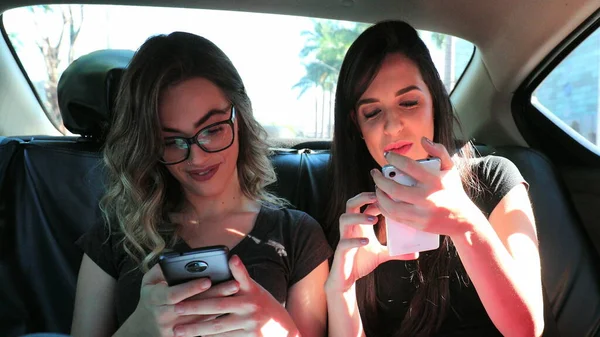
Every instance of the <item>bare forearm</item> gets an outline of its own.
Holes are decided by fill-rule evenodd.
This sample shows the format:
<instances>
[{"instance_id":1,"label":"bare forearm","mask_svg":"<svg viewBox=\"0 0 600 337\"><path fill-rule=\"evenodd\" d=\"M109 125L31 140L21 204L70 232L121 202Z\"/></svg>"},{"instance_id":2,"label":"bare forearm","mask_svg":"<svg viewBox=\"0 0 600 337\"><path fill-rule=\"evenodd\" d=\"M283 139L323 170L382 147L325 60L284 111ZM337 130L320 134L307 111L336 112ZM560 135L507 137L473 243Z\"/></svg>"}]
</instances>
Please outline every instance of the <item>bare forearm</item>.
<instances>
[{"instance_id":1,"label":"bare forearm","mask_svg":"<svg viewBox=\"0 0 600 337\"><path fill-rule=\"evenodd\" d=\"M365 336L356 298L355 286L352 286L349 290L344 293L329 291L326 290L328 311L329 333L329 337L358 337Z\"/></svg>"},{"instance_id":2,"label":"bare forearm","mask_svg":"<svg viewBox=\"0 0 600 337\"><path fill-rule=\"evenodd\" d=\"M540 321L537 303L541 303L541 285L538 277L528 277L540 270L523 270L515 261L483 214L478 213L471 218L472 226L470 230L462 235L457 235L452 238L463 264L488 314L501 333L506 336L540 336L543 329L543 319Z\"/></svg>"},{"instance_id":3,"label":"bare forearm","mask_svg":"<svg viewBox=\"0 0 600 337\"><path fill-rule=\"evenodd\" d=\"M113 320L101 321L98 319L94 320L94 317L88 315L87 319L83 319L79 313L75 311L73 323L70 333L70 336L75 337L107 337L112 335L116 329L116 324Z\"/></svg>"}]
</instances>

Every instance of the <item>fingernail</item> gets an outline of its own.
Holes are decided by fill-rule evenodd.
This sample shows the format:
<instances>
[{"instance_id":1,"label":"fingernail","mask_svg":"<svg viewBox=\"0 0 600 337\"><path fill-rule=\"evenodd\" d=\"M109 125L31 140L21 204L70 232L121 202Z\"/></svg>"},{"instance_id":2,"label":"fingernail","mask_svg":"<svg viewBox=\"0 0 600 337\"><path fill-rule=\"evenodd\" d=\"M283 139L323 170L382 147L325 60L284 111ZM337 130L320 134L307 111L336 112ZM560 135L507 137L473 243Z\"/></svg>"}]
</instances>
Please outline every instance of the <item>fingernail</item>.
<instances>
[{"instance_id":1,"label":"fingernail","mask_svg":"<svg viewBox=\"0 0 600 337\"><path fill-rule=\"evenodd\" d=\"M372 216L368 216L368 221L372 222L376 220L376 217Z\"/></svg>"},{"instance_id":2,"label":"fingernail","mask_svg":"<svg viewBox=\"0 0 600 337\"><path fill-rule=\"evenodd\" d=\"M385 151L384 153L384 157L386 157L386 159L389 153L389 151Z\"/></svg>"},{"instance_id":3,"label":"fingernail","mask_svg":"<svg viewBox=\"0 0 600 337\"><path fill-rule=\"evenodd\" d=\"M377 197L376 193L371 193L370 195L369 193L369 198L373 200L376 200L377 198Z\"/></svg>"},{"instance_id":4,"label":"fingernail","mask_svg":"<svg viewBox=\"0 0 600 337\"><path fill-rule=\"evenodd\" d=\"M178 314L183 314L185 311L186 310L182 307L177 305L175 307L175 312ZM176 335L178 333L177 330L175 331Z\"/></svg>"},{"instance_id":5,"label":"fingernail","mask_svg":"<svg viewBox=\"0 0 600 337\"><path fill-rule=\"evenodd\" d=\"M174 331L176 337L179 337L184 336L184 333L183 329L176 328Z\"/></svg>"},{"instance_id":6,"label":"fingernail","mask_svg":"<svg viewBox=\"0 0 600 337\"><path fill-rule=\"evenodd\" d=\"M211 284L210 280L206 279L205 279L200 282L200 287L204 289L209 288Z\"/></svg>"},{"instance_id":7,"label":"fingernail","mask_svg":"<svg viewBox=\"0 0 600 337\"><path fill-rule=\"evenodd\" d=\"M227 295L228 294L233 294L237 292L238 291L238 287L235 285L230 287L226 290Z\"/></svg>"},{"instance_id":8,"label":"fingernail","mask_svg":"<svg viewBox=\"0 0 600 337\"><path fill-rule=\"evenodd\" d=\"M431 145L435 145L434 144L429 138L425 137L423 137L425 141Z\"/></svg>"},{"instance_id":9,"label":"fingernail","mask_svg":"<svg viewBox=\"0 0 600 337\"><path fill-rule=\"evenodd\" d=\"M362 238L361 240L360 238L360 243L364 245L368 244L369 240L366 238Z\"/></svg>"},{"instance_id":10,"label":"fingernail","mask_svg":"<svg viewBox=\"0 0 600 337\"><path fill-rule=\"evenodd\" d=\"M232 257L234 265L239 266L241 262L240 258L236 255L235 255Z\"/></svg>"},{"instance_id":11,"label":"fingernail","mask_svg":"<svg viewBox=\"0 0 600 337\"><path fill-rule=\"evenodd\" d=\"M376 169L372 169L370 172L371 176L374 176Z\"/></svg>"}]
</instances>

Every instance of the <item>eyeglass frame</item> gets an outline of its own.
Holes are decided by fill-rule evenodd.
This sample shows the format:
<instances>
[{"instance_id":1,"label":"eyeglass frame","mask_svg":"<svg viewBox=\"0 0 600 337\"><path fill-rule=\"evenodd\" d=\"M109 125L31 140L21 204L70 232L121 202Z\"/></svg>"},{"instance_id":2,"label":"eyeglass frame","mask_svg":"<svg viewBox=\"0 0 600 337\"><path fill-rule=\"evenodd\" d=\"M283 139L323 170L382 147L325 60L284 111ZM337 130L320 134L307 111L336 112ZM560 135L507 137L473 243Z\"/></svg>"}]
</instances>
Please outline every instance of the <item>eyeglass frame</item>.
<instances>
[{"instance_id":1,"label":"eyeglass frame","mask_svg":"<svg viewBox=\"0 0 600 337\"><path fill-rule=\"evenodd\" d=\"M166 140L183 139L187 144L187 153L184 159L176 162L169 163L164 161L161 155L159 162L165 165L173 165L178 164L185 161L189 159L191 152L191 148L193 144L199 145L200 149L207 153L215 153L223 151L231 147L235 140L235 132L234 123L236 116L236 112L234 104L231 104L231 114L230 118L226 120L213 123L207 126L200 129L194 136L190 137L175 136L171 137L164 138L165 142ZM222 124L226 124L230 126L232 133L232 138L230 143L225 147L221 149L214 151L207 150L198 140L198 136L205 130Z\"/></svg>"}]
</instances>

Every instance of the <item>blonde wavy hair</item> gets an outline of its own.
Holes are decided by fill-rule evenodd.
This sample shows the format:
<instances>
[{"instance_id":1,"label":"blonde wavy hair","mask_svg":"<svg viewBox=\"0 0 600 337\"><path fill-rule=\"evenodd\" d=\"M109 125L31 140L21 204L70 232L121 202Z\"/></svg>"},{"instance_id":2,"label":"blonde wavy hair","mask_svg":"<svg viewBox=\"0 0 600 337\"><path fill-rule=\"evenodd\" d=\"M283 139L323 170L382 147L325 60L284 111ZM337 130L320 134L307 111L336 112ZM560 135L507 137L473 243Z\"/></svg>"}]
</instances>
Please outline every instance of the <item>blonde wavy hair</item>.
<instances>
[{"instance_id":1,"label":"blonde wavy hair","mask_svg":"<svg viewBox=\"0 0 600 337\"><path fill-rule=\"evenodd\" d=\"M106 192L100 202L103 216L112 234L116 231L123 236L121 242L126 253L138 263L144 273L160 253L174 245L177 239L176 225L169 220L169 214L180 211L184 201L181 185L159 161L163 146L158 115L159 97L166 88L189 79L199 77L208 79L220 88L231 103L235 105L238 124L239 155L237 161L238 176L242 192L249 198L265 204L283 205L287 202L267 192L264 187L276 181L276 175L268 157L269 153L265 131L252 116L251 103L240 76L230 60L215 44L204 38L190 33L177 32L167 35L159 35L149 38L134 55L122 78L115 105L113 120L103 151L104 161L107 171Z\"/></svg>"}]
</instances>

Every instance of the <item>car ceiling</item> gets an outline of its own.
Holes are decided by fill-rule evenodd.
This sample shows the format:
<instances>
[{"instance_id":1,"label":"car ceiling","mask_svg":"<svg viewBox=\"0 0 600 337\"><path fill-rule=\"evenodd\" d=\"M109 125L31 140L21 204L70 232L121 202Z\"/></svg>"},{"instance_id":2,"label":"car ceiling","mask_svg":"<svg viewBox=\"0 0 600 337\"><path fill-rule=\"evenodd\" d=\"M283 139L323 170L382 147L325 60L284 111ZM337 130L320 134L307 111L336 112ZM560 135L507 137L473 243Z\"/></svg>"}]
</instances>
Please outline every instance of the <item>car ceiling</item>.
<instances>
[{"instance_id":1,"label":"car ceiling","mask_svg":"<svg viewBox=\"0 0 600 337\"><path fill-rule=\"evenodd\" d=\"M458 107L466 105L459 100L468 98L471 109L482 111L489 109L502 111L506 115L510 115L510 101L509 97L545 56L583 22L599 10L600 0L506 0L502 1L482 0L325 0L206 0L142 1L122 0L117 2L89 1L76 1L83 4L108 4L166 6L262 12L347 20L365 22L375 22L386 19L403 19L420 29L450 34L472 42L477 48L477 73L470 74L468 79L461 81L457 86L457 96L466 93L463 97L452 97L462 118L462 112ZM21 0L0 0L0 13L11 8L39 4L39 1ZM463 88L481 85L483 80L490 89L487 96L469 94L469 90ZM469 133L483 133L482 124L467 123ZM68 1L49 1L44 3L71 3ZM479 107L478 100L485 100ZM470 129L480 127L479 132ZM495 115L489 112L488 117Z\"/></svg>"}]
</instances>

